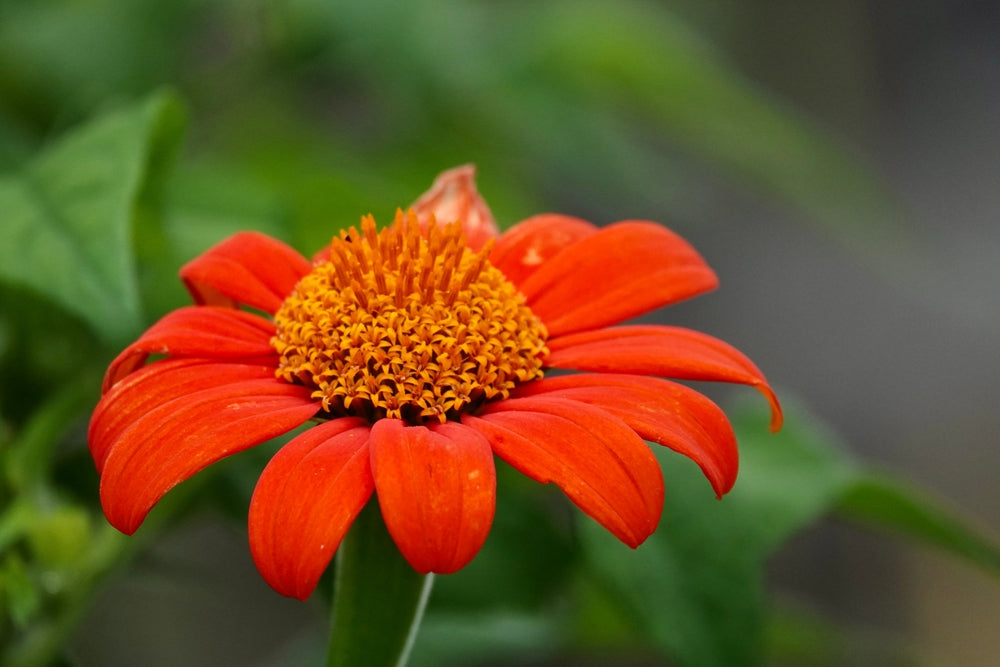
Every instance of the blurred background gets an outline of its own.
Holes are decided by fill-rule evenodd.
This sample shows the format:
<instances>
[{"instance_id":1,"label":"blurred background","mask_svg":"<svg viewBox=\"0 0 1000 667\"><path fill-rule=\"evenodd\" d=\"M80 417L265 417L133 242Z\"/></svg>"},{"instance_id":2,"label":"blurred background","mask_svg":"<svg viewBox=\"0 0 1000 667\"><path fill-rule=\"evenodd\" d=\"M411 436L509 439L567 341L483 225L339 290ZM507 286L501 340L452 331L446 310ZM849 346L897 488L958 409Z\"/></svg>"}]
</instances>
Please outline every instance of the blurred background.
<instances>
[{"instance_id":1,"label":"blurred background","mask_svg":"<svg viewBox=\"0 0 1000 667\"><path fill-rule=\"evenodd\" d=\"M256 228L282 237L307 255L366 212L386 222L396 207L411 203L442 169L471 161L478 166L480 188L503 228L540 211L558 211L602 223L643 217L669 225L693 243L721 276L721 290L656 316L724 338L754 358L784 398L808 406L862 461L892 469L951 500L989 530L1000 529L998 372L1000 368L1000 180L1000 4L981 0L795 2L771 0L387 2L257 1L0 0L0 170L15 170L80 122L165 89L186 107L186 137L159 198L169 253L143 265L145 323L186 300L172 274L182 262L237 228ZM293 664L324 636L326 622L317 607L279 598L260 580L249 557L241 524L204 516L171 532L152 551L102 590L71 644L80 665L183 664ZM999 650L1000 586L962 563L831 520L800 532L768 564L771 595L858 629L871 645L907 643L920 664L992 665ZM6 363L3 400L15 405L15 385L43 393L42 381ZM5 356L16 336L7 322Z\"/></svg>"}]
</instances>

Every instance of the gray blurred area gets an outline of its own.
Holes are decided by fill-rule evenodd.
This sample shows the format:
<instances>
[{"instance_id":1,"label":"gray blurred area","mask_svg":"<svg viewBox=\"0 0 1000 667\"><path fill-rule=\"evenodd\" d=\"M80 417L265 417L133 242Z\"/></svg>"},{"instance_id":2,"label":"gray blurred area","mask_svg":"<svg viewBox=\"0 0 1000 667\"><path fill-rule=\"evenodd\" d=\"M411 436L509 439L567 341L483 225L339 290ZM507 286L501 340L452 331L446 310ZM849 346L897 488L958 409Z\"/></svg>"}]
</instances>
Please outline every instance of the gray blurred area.
<instances>
[{"instance_id":1,"label":"gray blurred area","mask_svg":"<svg viewBox=\"0 0 1000 667\"><path fill-rule=\"evenodd\" d=\"M810 232L794 215L751 198L720 197L708 213L719 225L709 237L694 239L721 273L722 289L694 307L724 337L741 345L778 384L788 386L840 434L860 458L902 473L946 497L996 532L1000 525L1000 409L1000 379L1000 8L993 2L876 2L802 3L779 1L746 3L735 30L720 39L749 76L815 114L873 165L902 207L916 254L864 259L820 233ZM772 566L775 587L836 606L841 621L897 629L912 637L928 664L995 665L1000 643L995 631L1000 617L1000 588L994 580L940 555L837 524L814 529L793 542Z\"/></svg>"},{"instance_id":2,"label":"gray blurred area","mask_svg":"<svg viewBox=\"0 0 1000 667\"><path fill-rule=\"evenodd\" d=\"M656 218L676 228L702 252L721 277L720 291L663 313L666 319L715 334L746 351L777 386L797 396L847 442L858 458L899 472L947 498L994 531L1000 530L1000 409L1000 353L1000 3L969 0L802 2L787 0L685 2L671 3L750 79L811 114L873 167L899 202L911 243L894 257L892 246L861 251L745 185L723 182L705 165L693 162L689 177L700 189L685 210L658 210L648 201L636 212L626 200L579 199L567 191L554 191L550 208L603 221L610 215ZM304 643L323 637L325 623L312 607L274 596L253 569L244 536L203 521L173 536L133 573L111 584L73 642L81 664L128 665L137 658L117 629L127 626L136 646L157 641L165 665L296 665L287 638L301 636ZM779 599L825 610L847 626L872 627L907 637L926 664L995 666L999 654L1000 584L956 560L832 521L800 534L773 562L768 576ZM161 587L155 574L157 556L174 568L183 563L190 586ZM143 608L142 619L130 618L129 608Z\"/></svg>"}]
</instances>

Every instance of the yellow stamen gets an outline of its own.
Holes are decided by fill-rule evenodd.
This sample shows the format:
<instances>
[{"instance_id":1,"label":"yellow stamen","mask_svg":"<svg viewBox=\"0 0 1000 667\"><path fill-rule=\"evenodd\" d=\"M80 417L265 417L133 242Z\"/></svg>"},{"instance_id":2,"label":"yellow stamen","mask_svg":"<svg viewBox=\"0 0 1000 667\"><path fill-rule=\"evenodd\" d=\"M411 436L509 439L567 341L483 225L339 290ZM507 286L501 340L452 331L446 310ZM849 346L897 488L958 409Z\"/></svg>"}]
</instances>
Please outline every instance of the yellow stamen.
<instances>
[{"instance_id":1,"label":"yellow stamen","mask_svg":"<svg viewBox=\"0 0 1000 667\"><path fill-rule=\"evenodd\" d=\"M271 343L280 355L277 378L315 388L313 395L332 414L353 414L373 420L385 417L401 418L415 424L434 417L443 422L490 399L507 397L515 384L541 378L547 332L513 285L488 260L490 245L475 253L466 247L459 222L443 226L431 225L425 237L421 235L415 215L398 212L393 226L378 232L371 216L362 219L360 235L354 227L332 240L330 258L302 279L275 315L277 331Z\"/></svg>"}]
</instances>

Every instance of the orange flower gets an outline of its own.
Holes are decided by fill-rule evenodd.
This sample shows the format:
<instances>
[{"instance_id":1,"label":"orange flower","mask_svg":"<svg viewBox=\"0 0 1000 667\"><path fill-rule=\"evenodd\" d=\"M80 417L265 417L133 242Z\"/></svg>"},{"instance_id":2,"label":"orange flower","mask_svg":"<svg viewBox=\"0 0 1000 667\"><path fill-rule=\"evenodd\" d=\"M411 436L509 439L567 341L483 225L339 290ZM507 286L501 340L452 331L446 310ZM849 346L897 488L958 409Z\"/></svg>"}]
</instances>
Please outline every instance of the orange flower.
<instances>
[{"instance_id":1,"label":"orange flower","mask_svg":"<svg viewBox=\"0 0 1000 667\"><path fill-rule=\"evenodd\" d=\"M356 515L375 492L387 528L404 556L418 572L455 572L474 558L490 531L495 505L494 454L536 481L556 483L578 507L632 548L656 530L665 494L660 469L645 440L665 445L696 461L720 497L734 485L738 462L735 437L723 412L705 396L663 377L754 385L770 400L773 430L781 424L780 404L759 369L739 351L718 339L685 328L655 325L610 325L715 288L716 275L684 240L656 223L624 220L602 229L568 216L548 214L529 218L500 235L474 184L471 166L445 172L407 214L379 233L370 217L334 241L311 263L279 241L257 233L239 233L182 267L181 276L198 305L181 308L163 317L112 362L89 431L90 448L101 477L101 499L107 519L130 535L167 490L218 460L316 420L319 424L297 435L275 455L260 477L248 511L251 552L264 578L280 593L308 598ZM545 377L549 368L583 372Z\"/></svg>"}]
</instances>

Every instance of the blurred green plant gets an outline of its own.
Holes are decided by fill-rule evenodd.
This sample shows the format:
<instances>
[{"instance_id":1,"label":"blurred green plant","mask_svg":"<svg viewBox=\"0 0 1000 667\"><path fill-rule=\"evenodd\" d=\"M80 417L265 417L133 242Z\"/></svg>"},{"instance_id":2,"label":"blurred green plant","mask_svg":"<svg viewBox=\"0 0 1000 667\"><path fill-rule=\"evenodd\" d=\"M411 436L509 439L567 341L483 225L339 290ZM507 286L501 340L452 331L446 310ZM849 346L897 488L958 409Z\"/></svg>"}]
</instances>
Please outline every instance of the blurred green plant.
<instances>
[{"instance_id":1,"label":"blurred green plant","mask_svg":"<svg viewBox=\"0 0 1000 667\"><path fill-rule=\"evenodd\" d=\"M142 317L132 235L139 209L150 204L165 178L155 173L167 159L166 150L175 148L182 123L177 102L168 97L155 97L139 111L114 112L68 135L40 153L19 170L0 179L0 208L4 213L4 224L0 231L0 281L32 289L87 322L96 333L110 345L123 345L141 330Z\"/></svg>"},{"instance_id":2,"label":"blurred green plant","mask_svg":"<svg viewBox=\"0 0 1000 667\"><path fill-rule=\"evenodd\" d=\"M698 189L691 162L713 166L735 182L793 206L856 251L875 258L887 248L911 247L900 213L874 173L827 130L746 79L666 5L632 1L610 3L602 0L503 3L432 0L411 3L322 1L175 3L104 1L85 4L52 0L0 4L0 123L8 154L17 154L56 127L80 119L116 97L134 95L166 81L179 88L196 109L196 155L279 188L290 198L292 238L310 247L326 242L328 217L371 210L379 216L392 211L405 181L416 195L425 175L465 161L477 161L503 221L530 202L572 197L573 206L600 207L602 201L591 194L611 191L636 202L636 210L672 208L682 216Z\"/></svg>"}]
</instances>

